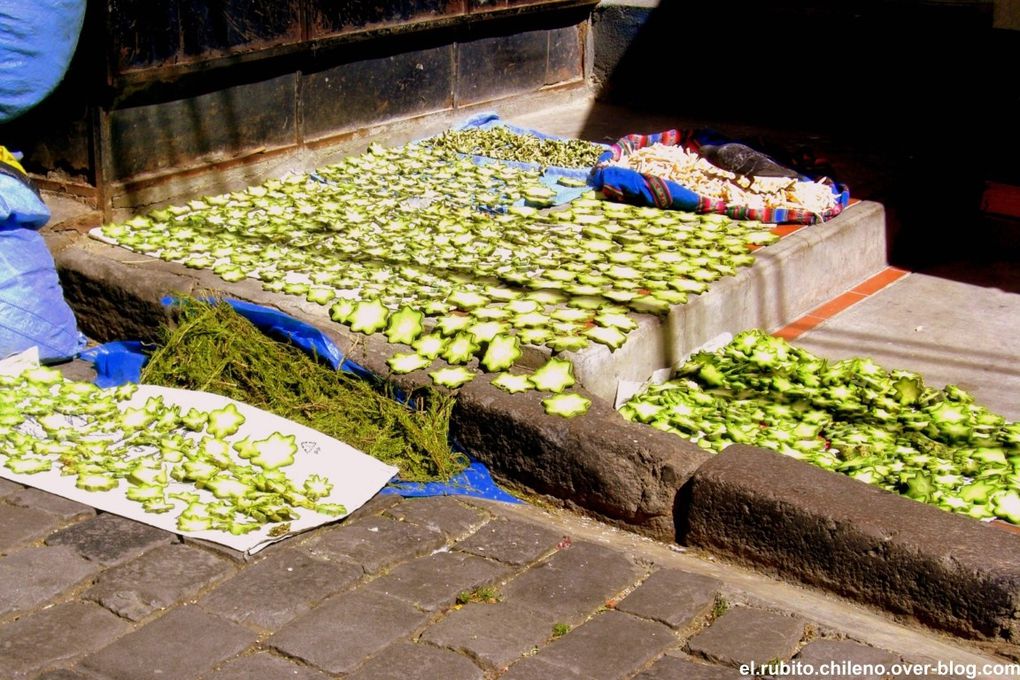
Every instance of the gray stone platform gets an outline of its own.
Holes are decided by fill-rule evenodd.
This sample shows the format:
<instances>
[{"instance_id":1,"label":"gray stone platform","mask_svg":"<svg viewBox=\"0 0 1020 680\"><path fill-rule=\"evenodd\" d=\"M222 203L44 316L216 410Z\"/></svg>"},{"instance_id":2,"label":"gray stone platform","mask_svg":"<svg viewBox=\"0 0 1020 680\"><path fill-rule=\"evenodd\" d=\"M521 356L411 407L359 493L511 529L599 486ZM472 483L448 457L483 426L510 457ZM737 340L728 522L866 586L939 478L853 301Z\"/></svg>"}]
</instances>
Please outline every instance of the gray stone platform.
<instances>
[{"instance_id":1,"label":"gray stone platform","mask_svg":"<svg viewBox=\"0 0 1020 680\"><path fill-rule=\"evenodd\" d=\"M733 335L749 328L776 330L811 309L852 288L886 266L885 213L881 204L864 201L851 207L831 221L803 228L783 238L780 242L755 251L755 265L713 282L707 293L691 296L686 304L673 306L665 318L641 314L639 327L629 334L626 343L614 353L600 344L575 353L567 353L574 365L575 375L588 390L606 400L614 401L620 381L644 382L658 369L672 367L706 343L725 333Z\"/></svg>"},{"instance_id":2,"label":"gray stone platform","mask_svg":"<svg viewBox=\"0 0 1020 680\"><path fill-rule=\"evenodd\" d=\"M833 599L564 513L462 498L401 499L379 496L351 517L269 547L250 563L156 530L103 513L46 511L47 499L36 496L22 509L25 493L18 485L4 484L0 517L24 509L41 513L31 532L7 539L0 562L0 677L7 679L84 680L373 679L596 679L739 678L741 663L798 660L819 664L826 660L881 663L954 661L963 664L1005 663L1003 659L927 634Z\"/></svg>"}]
</instances>

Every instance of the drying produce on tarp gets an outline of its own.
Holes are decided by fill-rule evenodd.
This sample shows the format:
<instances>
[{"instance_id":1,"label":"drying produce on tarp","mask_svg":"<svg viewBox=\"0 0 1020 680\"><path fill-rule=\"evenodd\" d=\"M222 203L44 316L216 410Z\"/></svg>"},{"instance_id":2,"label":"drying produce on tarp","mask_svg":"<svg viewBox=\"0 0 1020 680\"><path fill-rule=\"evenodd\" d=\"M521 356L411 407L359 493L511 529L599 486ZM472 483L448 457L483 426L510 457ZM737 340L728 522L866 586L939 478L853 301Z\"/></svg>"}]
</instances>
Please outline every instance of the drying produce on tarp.
<instances>
[{"instance_id":1,"label":"drying produce on tarp","mask_svg":"<svg viewBox=\"0 0 1020 680\"><path fill-rule=\"evenodd\" d=\"M130 383L109 389L64 379L60 372L43 366L0 374L0 476L168 530L220 543L251 553L276 539L345 516L367 501L396 473L396 469L318 432L243 403L212 394Z\"/></svg>"},{"instance_id":2,"label":"drying produce on tarp","mask_svg":"<svg viewBox=\"0 0 1020 680\"><path fill-rule=\"evenodd\" d=\"M452 397L436 392L408 397L407 405L394 399L393 388L335 369L294 346L269 337L224 302L212 303L183 297L174 302L175 323L162 329L162 339L140 374L143 383L211 392L241 401L309 427L348 444L388 464L398 467L402 481L447 480L467 467L467 457L452 450L449 441L450 416L455 402Z\"/></svg>"},{"instance_id":3,"label":"drying produce on tarp","mask_svg":"<svg viewBox=\"0 0 1020 680\"><path fill-rule=\"evenodd\" d=\"M677 146L654 144L627 154L612 163L617 166L632 169L643 175L651 175L678 183L707 198L730 205L743 206L754 210L779 209L803 210L811 213L820 214L833 210L838 205L838 196L834 194L829 185L823 182L800 180L795 176L757 176L739 175L712 163L696 151Z\"/></svg>"},{"instance_id":4,"label":"drying produce on tarp","mask_svg":"<svg viewBox=\"0 0 1020 680\"><path fill-rule=\"evenodd\" d=\"M973 397L952 384L940 389L925 386L920 375L902 370L888 370L863 357L829 362L758 330L743 331L722 349L693 355L668 382L650 386L619 409L626 418L680 435L716 452L735 442L760 446L948 510L983 519L997 517L1020 525L1020 423L1010 422L974 402Z\"/></svg>"},{"instance_id":5,"label":"drying produce on tarp","mask_svg":"<svg viewBox=\"0 0 1020 680\"><path fill-rule=\"evenodd\" d=\"M767 156L743 144L720 140L717 135L705 131L685 130L671 130L653 135L630 135L621 139L600 157L590 183L615 200L642 205L704 213L726 214L737 219L754 219L779 223L813 223L829 219L839 214L849 203L849 190L827 178L808 178L780 165Z\"/></svg>"},{"instance_id":6,"label":"drying produce on tarp","mask_svg":"<svg viewBox=\"0 0 1020 680\"><path fill-rule=\"evenodd\" d=\"M458 153L502 160L537 164L542 167L553 166L578 169L588 169L595 165L605 148L598 144L576 139L565 139L541 138L533 135L514 132L502 125L486 129L474 127L448 131L436 137L426 140L422 143L433 148L450 150Z\"/></svg>"},{"instance_id":7,"label":"drying produce on tarp","mask_svg":"<svg viewBox=\"0 0 1020 680\"><path fill-rule=\"evenodd\" d=\"M594 344L617 350L637 324L627 312L661 314L708 288L709 283L755 262L749 250L779 240L764 223L614 203L592 195L550 212L519 204L538 176L536 172L498 165L478 165L455 153L413 144L395 149L375 148L309 175L292 175L238 192L203 198L93 230L92 236L148 255L215 272L227 281L255 278L268 291L297 295L329 309L330 318L361 334L381 333L398 345L388 363L394 374L429 369L436 384L452 388L468 383L480 370L496 374L493 384L513 392L537 387L512 376L502 377L527 345L545 346L552 353L579 351Z\"/></svg>"}]
</instances>

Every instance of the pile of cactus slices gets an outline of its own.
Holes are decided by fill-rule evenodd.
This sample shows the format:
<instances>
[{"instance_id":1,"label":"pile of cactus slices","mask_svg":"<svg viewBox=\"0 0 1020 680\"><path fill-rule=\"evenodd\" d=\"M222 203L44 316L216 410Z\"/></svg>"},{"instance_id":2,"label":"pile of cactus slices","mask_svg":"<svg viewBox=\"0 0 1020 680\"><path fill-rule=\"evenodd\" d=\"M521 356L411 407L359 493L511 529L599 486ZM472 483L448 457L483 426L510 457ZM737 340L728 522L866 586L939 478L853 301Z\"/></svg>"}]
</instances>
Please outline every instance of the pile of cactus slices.
<instances>
[{"instance_id":1,"label":"pile of cactus slices","mask_svg":"<svg viewBox=\"0 0 1020 680\"><path fill-rule=\"evenodd\" d=\"M96 237L154 257L212 271L227 281L259 280L265 290L302 296L309 302L328 307L330 318L358 333L384 333L390 342L409 347L390 357L389 368L397 374L428 368L437 357L449 365L431 372L436 384L455 389L482 371L498 374L493 383L511 392L538 387L503 375L519 357L523 344L544 347L552 354L580 351L594 343L617 351L637 325L632 313L661 314L707 290L711 282L755 262L751 250L778 240L767 225L715 215L701 215L614 203L590 192L561 208L545 211L524 204L527 195L542 187L539 172L498 164L477 164L455 152L422 143L391 149L372 146L367 152L309 174L295 174L241 191L198 199L94 230ZM556 397L545 400L549 413L578 414L586 410L583 398Z\"/></svg>"}]
</instances>

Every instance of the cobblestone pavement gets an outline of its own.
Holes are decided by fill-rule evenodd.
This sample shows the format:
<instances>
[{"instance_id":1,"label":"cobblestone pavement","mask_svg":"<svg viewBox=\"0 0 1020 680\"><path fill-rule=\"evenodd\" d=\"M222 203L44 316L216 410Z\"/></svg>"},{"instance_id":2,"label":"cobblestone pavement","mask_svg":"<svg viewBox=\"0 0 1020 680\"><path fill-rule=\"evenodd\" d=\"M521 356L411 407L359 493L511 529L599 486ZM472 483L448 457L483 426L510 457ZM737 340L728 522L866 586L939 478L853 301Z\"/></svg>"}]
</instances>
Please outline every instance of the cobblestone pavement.
<instances>
[{"instance_id":1,"label":"cobblestone pavement","mask_svg":"<svg viewBox=\"0 0 1020 680\"><path fill-rule=\"evenodd\" d=\"M32 489L0 481L0 676L51 680L320 679L478 679L537 680L623 678L644 680L740 678L740 664L781 660L817 664L830 660L891 664L901 661L974 663L1002 662L952 640L907 627L838 599L779 582L558 511L453 498L404 500L379 496L345 521L275 544L247 562L238 556Z\"/></svg>"}]
</instances>

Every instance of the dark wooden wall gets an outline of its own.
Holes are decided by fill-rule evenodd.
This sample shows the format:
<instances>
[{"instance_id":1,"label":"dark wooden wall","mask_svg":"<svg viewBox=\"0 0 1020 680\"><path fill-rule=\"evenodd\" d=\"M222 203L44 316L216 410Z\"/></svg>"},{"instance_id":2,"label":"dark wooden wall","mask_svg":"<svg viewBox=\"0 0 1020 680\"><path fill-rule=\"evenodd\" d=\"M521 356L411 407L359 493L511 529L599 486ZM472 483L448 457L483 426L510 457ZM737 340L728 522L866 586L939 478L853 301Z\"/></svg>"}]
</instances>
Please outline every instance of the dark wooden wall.
<instances>
[{"instance_id":1,"label":"dark wooden wall","mask_svg":"<svg viewBox=\"0 0 1020 680\"><path fill-rule=\"evenodd\" d=\"M368 2L353 0L111 0L90 4L80 44L65 80L49 99L27 115L0 128L5 145L25 151L25 166L46 185L86 196L108 212L115 194L128 182L152 184L176 174L198 172L250 156L328 144L330 139L378 124L463 107L535 91L556 83L581 82L584 76L584 40L594 0L400 0L396 2Z\"/></svg>"}]
</instances>

